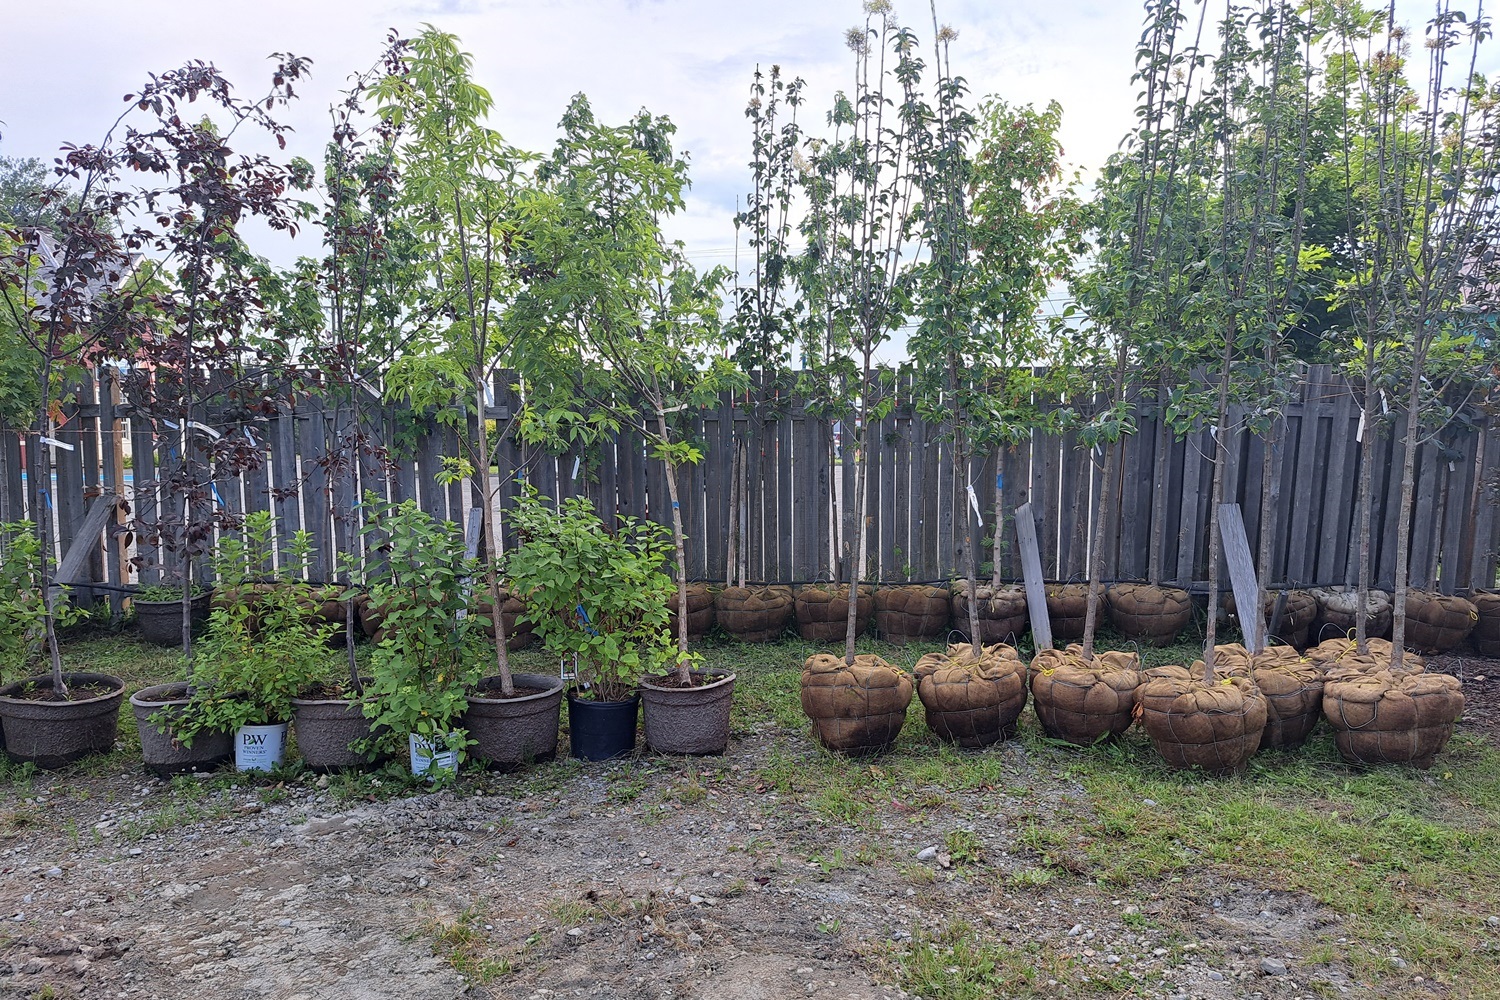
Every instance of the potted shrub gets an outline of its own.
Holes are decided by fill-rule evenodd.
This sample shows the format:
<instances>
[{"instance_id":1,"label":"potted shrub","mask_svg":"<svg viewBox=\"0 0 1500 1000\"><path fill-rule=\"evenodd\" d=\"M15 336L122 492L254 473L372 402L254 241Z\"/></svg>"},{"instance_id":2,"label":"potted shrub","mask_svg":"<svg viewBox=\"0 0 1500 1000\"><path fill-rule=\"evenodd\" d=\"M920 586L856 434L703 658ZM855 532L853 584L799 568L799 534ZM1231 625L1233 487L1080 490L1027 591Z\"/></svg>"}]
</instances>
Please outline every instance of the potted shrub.
<instances>
[{"instance_id":1,"label":"potted shrub","mask_svg":"<svg viewBox=\"0 0 1500 1000\"><path fill-rule=\"evenodd\" d=\"M601 761L630 753L635 748L641 678L651 675L660 686L662 672L680 657L667 630L669 598L676 588L662 568L671 552L670 536L664 525L622 517L616 530L607 532L587 498L570 498L555 507L529 487L519 499L512 517L518 533L518 545L505 562L513 587L525 598L526 613L548 653L574 665L578 682L567 694L572 757ZM717 689L727 706L726 686L715 689L711 683L689 689L712 697ZM726 711L704 713L704 718L723 718L725 740L728 720Z\"/></svg>"},{"instance_id":2,"label":"potted shrub","mask_svg":"<svg viewBox=\"0 0 1500 1000\"><path fill-rule=\"evenodd\" d=\"M455 777L470 740L460 721L468 704L468 689L482 673L484 644L475 619L467 614L466 584L473 567L456 524L436 521L411 499L392 506L367 493L365 501L374 511L363 531L378 538L386 575L371 587L370 604L381 609L381 637L372 652L362 711L376 729L406 740L411 772L432 781Z\"/></svg>"},{"instance_id":3,"label":"potted shrub","mask_svg":"<svg viewBox=\"0 0 1500 1000\"><path fill-rule=\"evenodd\" d=\"M155 645L166 647L180 646L182 642L182 599L183 589L181 585L157 584L138 588L131 596L131 605L144 640ZM196 633L207 620L211 609L212 589L200 584L193 584L190 602L192 624Z\"/></svg>"},{"instance_id":4,"label":"potted shrub","mask_svg":"<svg viewBox=\"0 0 1500 1000\"><path fill-rule=\"evenodd\" d=\"M0 689L0 716L6 752L16 762L32 762L41 768L56 768L89 754L107 752L113 748L125 682L115 676L93 673L61 673L26 676L41 659L46 645L48 608L42 585L41 548L31 522L0 524L0 676L23 677ZM73 615L66 604L55 604L51 613L56 623L65 624ZM57 695L56 680L65 684L63 695Z\"/></svg>"}]
</instances>

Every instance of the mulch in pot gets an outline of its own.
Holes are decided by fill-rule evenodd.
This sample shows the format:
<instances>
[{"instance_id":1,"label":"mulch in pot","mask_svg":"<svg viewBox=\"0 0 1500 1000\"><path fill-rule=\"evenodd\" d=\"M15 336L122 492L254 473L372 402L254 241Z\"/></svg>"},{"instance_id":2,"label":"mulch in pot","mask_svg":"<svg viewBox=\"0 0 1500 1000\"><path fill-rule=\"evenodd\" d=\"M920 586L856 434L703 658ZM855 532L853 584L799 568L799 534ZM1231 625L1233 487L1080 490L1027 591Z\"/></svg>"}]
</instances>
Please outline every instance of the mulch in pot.
<instances>
[{"instance_id":1,"label":"mulch in pot","mask_svg":"<svg viewBox=\"0 0 1500 1000\"><path fill-rule=\"evenodd\" d=\"M950 644L946 652L925 654L916 664L917 691L923 703L929 728L942 739L965 748L980 748L1014 736L1016 722L1026 702L1026 669L1014 647L1002 643L983 647L976 659L972 643Z\"/></svg>"}]
</instances>

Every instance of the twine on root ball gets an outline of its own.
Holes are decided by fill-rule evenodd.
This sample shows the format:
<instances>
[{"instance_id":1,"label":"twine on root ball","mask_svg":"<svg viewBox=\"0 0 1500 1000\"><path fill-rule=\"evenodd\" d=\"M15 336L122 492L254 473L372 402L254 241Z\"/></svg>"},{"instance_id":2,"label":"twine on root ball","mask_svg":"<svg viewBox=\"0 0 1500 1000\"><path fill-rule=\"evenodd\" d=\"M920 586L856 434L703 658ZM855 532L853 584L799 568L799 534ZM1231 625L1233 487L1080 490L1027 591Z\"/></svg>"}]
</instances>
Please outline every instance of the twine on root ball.
<instances>
[{"instance_id":1,"label":"twine on root ball","mask_svg":"<svg viewBox=\"0 0 1500 1000\"><path fill-rule=\"evenodd\" d=\"M813 723L819 742L830 750L859 754L874 753L889 747L899 735L913 691L911 676L874 654L857 654L851 666L841 657L828 654L816 654L806 659L801 677L801 703L804 712Z\"/></svg>"},{"instance_id":2,"label":"twine on root ball","mask_svg":"<svg viewBox=\"0 0 1500 1000\"><path fill-rule=\"evenodd\" d=\"M917 690L925 709L929 728L942 739L965 748L984 747L1014 735L1016 722L1026 702L1025 666L1014 648L1003 643L983 647L978 658L974 656L972 643L950 644L945 653L929 653L920 658L916 665Z\"/></svg>"}]
</instances>

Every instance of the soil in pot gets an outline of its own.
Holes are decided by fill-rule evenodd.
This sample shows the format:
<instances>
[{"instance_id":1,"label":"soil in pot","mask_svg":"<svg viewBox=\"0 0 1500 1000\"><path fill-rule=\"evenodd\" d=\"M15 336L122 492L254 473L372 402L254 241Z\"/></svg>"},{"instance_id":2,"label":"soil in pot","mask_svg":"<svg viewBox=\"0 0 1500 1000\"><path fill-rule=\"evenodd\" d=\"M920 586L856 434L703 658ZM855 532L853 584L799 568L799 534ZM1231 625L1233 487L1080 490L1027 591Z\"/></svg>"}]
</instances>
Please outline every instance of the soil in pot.
<instances>
[{"instance_id":1,"label":"soil in pot","mask_svg":"<svg viewBox=\"0 0 1500 1000\"><path fill-rule=\"evenodd\" d=\"M1145 642L1158 647L1171 646L1177 635L1192 621L1192 604L1190 594L1185 590L1142 583L1124 583L1109 587L1105 594L1110 621L1125 638Z\"/></svg>"},{"instance_id":2,"label":"soil in pot","mask_svg":"<svg viewBox=\"0 0 1500 1000\"><path fill-rule=\"evenodd\" d=\"M1409 644L1426 653L1441 653L1454 649L1464 641L1477 624L1479 617L1477 607L1465 598L1451 595L1442 595L1410 589L1407 596L1406 613L1406 637Z\"/></svg>"},{"instance_id":3,"label":"soil in pot","mask_svg":"<svg viewBox=\"0 0 1500 1000\"><path fill-rule=\"evenodd\" d=\"M793 596L790 587L773 586L752 588L728 587L715 594L715 613L718 625L737 641L760 643L778 641L784 632L793 608Z\"/></svg>"},{"instance_id":4,"label":"soil in pot","mask_svg":"<svg viewBox=\"0 0 1500 1000\"><path fill-rule=\"evenodd\" d=\"M806 585L797 590L793 601L799 635L804 639L830 643L846 636L849 586ZM858 590L856 610L856 634L864 634L874 610L874 589L862 585Z\"/></svg>"},{"instance_id":5,"label":"soil in pot","mask_svg":"<svg viewBox=\"0 0 1500 1000\"><path fill-rule=\"evenodd\" d=\"M1353 588L1314 588L1309 591L1317 602L1318 610L1310 637L1315 644L1334 638L1352 637L1356 630L1358 602L1358 591ZM1372 588L1368 593L1366 620L1366 636L1384 638L1390 635L1392 620L1392 606L1390 593Z\"/></svg>"},{"instance_id":6,"label":"soil in pot","mask_svg":"<svg viewBox=\"0 0 1500 1000\"><path fill-rule=\"evenodd\" d=\"M1476 610L1478 619L1469 637L1470 643L1479 655L1492 658L1500 657L1500 592L1489 590L1481 590L1473 593L1470 599Z\"/></svg>"},{"instance_id":7,"label":"soil in pot","mask_svg":"<svg viewBox=\"0 0 1500 1000\"><path fill-rule=\"evenodd\" d=\"M535 641L534 626L530 621L522 619L525 609L524 602L508 590L502 589L501 612L502 623L506 633L508 651L517 651L529 647ZM493 618L493 605L487 592L476 592L469 614L485 621L484 631L494 639Z\"/></svg>"},{"instance_id":8,"label":"soil in pot","mask_svg":"<svg viewBox=\"0 0 1500 1000\"><path fill-rule=\"evenodd\" d=\"M356 745L364 745L372 735L371 721L363 715L361 704L340 690L330 690L319 687L305 692L303 696L292 700L293 711L292 720L296 734L299 752L308 768L321 773L334 772L371 766L378 762L378 754L355 749Z\"/></svg>"},{"instance_id":9,"label":"soil in pot","mask_svg":"<svg viewBox=\"0 0 1500 1000\"><path fill-rule=\"evenodd\" d=\"M1017 585L1002 586L997 589L988 584L981 584L977 586L980 641L985 645L1004 643L1014 644L1027 630L1028 614L1024 587ZM970 625L967 581L959 581L951 589L952 626L966 635Z\"/></svg>"},{"instance_id":10,"label":"soil in pot","mask_svg":"<svg viewBox=\"0 0 1500 1000\"><path fill-rule=\"evenodd\" d=\"M576 688L567 692L569 719L570 755L575 758L591 761L604 761L630 755L635 751L638 718L641 699L638 692L628 700L601 702L581 696Z\"/></svg>"},{"instance_id":11,"label":"soil in pot","mask_svg":"<svg viewBox=\"0 0 1500 1000\"><path fill-rule=\"evenodd\" d=\"M1043 729L1050 737L1085 746L1104 738L1113 738L1124 732L1132 724L1136 689L1142 680L1137 653L1125 651L1096 652L1093 661L1084 660L1081 646L1074 644L1064 650L1046 649L1038 651L1029 668L1028 677L1035 711Z\"/></svg>"},{"instance_id":12,"label":"soil in pot","mask_svg":"<svg viewBox=\"0 0 1500 1000\"><path fill-rule=\"evenodd\" d=\"M1265 700L1255 683L1245 676L1218 676L1211 681L1204 680L1201 660L1189 667L1163 666L1146 671L1146 679L1137 692L1143 725L1163 759L1175 769L1199 768L1213 775L1231 774L1243 768L1260 746L1268 714Z\"/></svg>"},{"instance_id":13,"label":"soil in pot","mask_svg":"<svg viewBox=\"0 0 1500 1000\"><path fill-rule=\"evenodd\" d=\"M1045 593L1049 618L1054 640L1069 640L1082 638L1084 632L1089 588L1087 584L1064 584L1045 587Z\"/></svg>"},{"instance_id":14,"label":"soil in pot","mask_svg":"<svg viewBox=\"0 0 1500 1000\"><path fill-rule=\"evenodd\" d=\"M1318 602L1311 592L1304 590L1289 590L1286 595L1286 601L1273 638L1286 645L1293 646L1300 650L1308 647L1312 634L1312 629L1319 612ZM1278 591L1269 591L1264 595L1262 625L1269 630L1275 607L1280 598ZM1225 595L1225 608L1230 615L1237 616L1238 610L1232 593Z\"/></svg>"},{"instance_id":15,"label":"soil in pot","mask_svg":"<svg viewBox=\"0 0 1500 1000\"><path fill-rule=\"evenodd\" d=\"M945 588L927 585L909 585L893 587L882 587L875 593L875 612L876 626L883 640L900 645L915 641L929 641L946 636L949 630L952 599L949 591Z\"/></svg>"},{"instance_id":16,"label":"soil in pot","mask_svg":"<svg viewBox=\"0 0 1500 1000\"><path fill-rule=\"evenodd\" d=\"M140 738L145 769L150 773L164 779L177 774L213 770L230 759L233 752L232 733L198 733L190 747L182 744L171 734L170 721L189 703L189 687L187 683L174 683L149 687L136 692L130 699ZM150 719L159 712L164 713L166 725L165 731Z\"/></svg>"},{"instance_id":17,"label":"soil in pot","mask_svg":"<svg viewBox=\"0 0 1500 1000\"><path fill-rule=\"evenodd\" d=\"M928 726L940 738L965 748L981 748L1015 735L1016 722L1024 707L1026 699L1025 666L1012 646L997 643L983 648L975 659L972 643L951 644L945 653L929 653L920 658L915 667L918 694L924 706Z\"/></svg>"},{"instance_id":18,"label":"soil in pot","mask_svg":"<svg viewBox=\"0 0 1500 1000\"><path fill-rule=\"evenodd\" d=\"M124 681L112 675L79 672L63 675L70 694L65 700L54 696L50 674L28 678L0 688L0 721L7 755L16 762L31 763L43 769L55 769L94 753L106 753L113 749L118 727L118 715L124 696Z\"/></svg>"},{"instance_id":19,"label":"soil in pot","mask_svg":"<svg viewBox=\"0 0 1500 1000\"><path fill-rule=\"evenodd\" d=\"M1266 702L1267 718L1259 749L1295 749L1304 745L1322 715L1323 672L1321 667L1289 646L1272 646L1242 664L1226 665L1222 671L1224 675L1246 677L1255 683Z\"/></svg>"},{"instance_id":20,"label":"soil in pot","mask_svg":"<svg viewBox=\"0 0 1500 1000\"><path fill-rule=\"evenodd\" d=\"M732 698L736 675L720 671L692 671L689 685L682 685L674 674L648 678L640 684L646 742L649 748L660 753L686 755L716 755L725 752L729 741Z\"/></svg>"},{"instance_id":21,"label":"soil in pot","mask_svg":"<svg viewBox=\"0 0 1500 1000\"><path fill-rule=\"evenodd\" d=\"M687 587L688 625L688 634L690 638L700 638L708 633L712 628L716 619L714 594L707 583L689 583ZM675 587L667 603L669 611L669 633L675 637L678 630L677 612L678 604L678 595Z\"/></svg>"},{"instance_id":22,"label":"soil in pot","mask_svg":"<svg viewBox=\"0 0 1500 1000\"><path fill-rule=\"evenodd\" d=\"M144 601L132 598L132 605L143 640L165 648L182 645L181 602L177 600L167 601ZM192 598L190 609L193 632L195 636L207 619L211 609L212 594L206 591Z\"/></svg>"},{"instance_id":23,"label":"soil in pot","mask_svg":"<svg viewBox=\"0 0 1500 1000\"><path fill-rule=\"evenodd\" d=\"M812 722L819 742L828 749L855 754L875 753L888 748L900 733L913 692L911 676L874 654L857 655L851 667L842 656L815 654L805 661L800 683L801 706Z\"/></svg>"},{"instance_id":24,"label":"soil in pot","mask_svg":"<svg viewBox=\"0 0 1500 1000\"><path fill-rule=\"evenodd\" d=\"M521 673L513 675L515 695L507 698L502 695L500 676L482 678L469 695L468 707L459 720L473 742L469 749L470 759L479 759L487 769L509 771L530 763L551 761L556 757L564 683L558 676Z\"/></svg>"},{"instance_id":25,"label":"soil in pot","mask_svg":"<svg viewBox=\"0 0 1500 1000\"><path fill-rule=\"evenodd\" d=\"M1322 707L1334 731L1340 756L1352 764L1409 764L1423 769L1431 766L1435 756L1445 748L1463 711L1464 700L1459 679L1451 675L1388 670L1365 671L1356 666L1339 666L1326 674Z\"/></svg>"}]
</instances>

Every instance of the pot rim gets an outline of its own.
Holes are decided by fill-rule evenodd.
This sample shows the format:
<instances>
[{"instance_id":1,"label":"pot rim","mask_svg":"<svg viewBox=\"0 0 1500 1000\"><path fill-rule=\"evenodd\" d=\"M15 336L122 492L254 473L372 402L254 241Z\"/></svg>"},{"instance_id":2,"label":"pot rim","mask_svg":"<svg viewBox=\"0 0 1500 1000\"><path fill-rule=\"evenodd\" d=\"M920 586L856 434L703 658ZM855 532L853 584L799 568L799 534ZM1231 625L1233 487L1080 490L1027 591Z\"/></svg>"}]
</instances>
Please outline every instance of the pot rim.
<instances>
[{"instance_id":1,"label":"pot rim","mask_svg":"<svg viewBox=\"0 0 1500 1000\"><path fill-rule=\"evenodd\" d=\"M347 707L353 707L361 704L365 701L366 695L353 696L352 693L349 697L337 698L320 697L308 698L297 696L290 699L292 705L296 707L307 707L331 705L341 705ZM373 683L372 679L361 676L361 682L367 687Z\"/></svg>"},{"instance_id":2,"label":"pot rim","mask_svg":"<svg viewBox=\"0 0 1500 1000\"><path fill-rule=\"evenodd\" d=\"M0 687L0 704L75 706L97 704L112 700L119 700L125 691L126 682L118 676L100 673L79 671L63 673L64 682L69 684L106 682L114 688L110 692L84 699L61 702L51 702L15 697L10 693L35 682L51 682L52 678L50 674L32 676Z\"/></svg>"},{"instance_id":3,"label":"pot rim","mask_svg":"<svg viewBox=\"0 0 1500 1000\"><path fill-rule=\"evenodd\" d=\"M180 606L181 602L180 598L164 601L154 601L140 598L132 594L127 595L131 601L133 606L157 607ZM190 603L199 601L203 599L212 597L215 588L210 587L190 598Z\"/></svg>"},{"instance_id":4,"label":"pot rim","mask_svg":"<svg viewBox=\"0 0 1500 1000\"><path fill-rule=\"evenodd\" d=\"M469 703L514 704L521 704L531 701L541 701L554 697L565 688L566 683L561 677L513 672L511 680L515 681L521 677L545 679L551 682L550 686L539 692L523 696L505 697L499 693L497 687L495 695L479 693L484 685L492 681L497 682L501 679L499 674L483 677L475 684L468 694ZM575 689L569 689L569 697L572 698L571 692Z\"/></svg>"},{"instance_id":5,"label":"pot rim","mask_svg":"<svg viewBox=\"0 0 1500 1000\"><path fill-rule=\"evenodd\" d=\"M650 677L641 678L640 689L656 692L676 693L699 692L706 691L732 683L738 678L736 673L720 669L690 670L692 676L715 678L706 684L686 688L653 684ZM671 675L669 673L658 677L664 678Z\"/></svg>"},{"instance_id":6,"label":"pot rim","mask_svg":"<svg viewBox=\"0 0 1500 1000\"><path fill-rule=\"evenodd\" d=\"M566 697L570 704L576 703L601 707L610 706L622 706L640 702L641 696L639 688L627 699L615 701L601 701L590 698L578 697L579 687L567 688Z\"/></svg>"}]
</instances>

